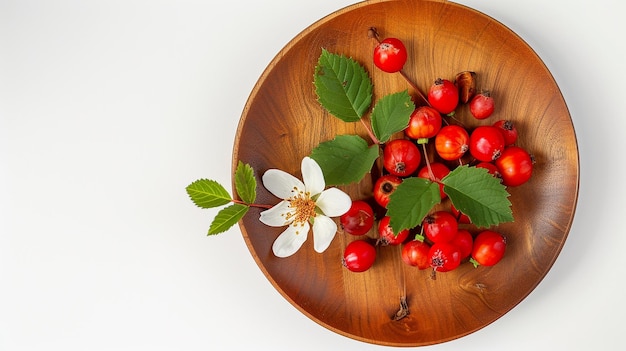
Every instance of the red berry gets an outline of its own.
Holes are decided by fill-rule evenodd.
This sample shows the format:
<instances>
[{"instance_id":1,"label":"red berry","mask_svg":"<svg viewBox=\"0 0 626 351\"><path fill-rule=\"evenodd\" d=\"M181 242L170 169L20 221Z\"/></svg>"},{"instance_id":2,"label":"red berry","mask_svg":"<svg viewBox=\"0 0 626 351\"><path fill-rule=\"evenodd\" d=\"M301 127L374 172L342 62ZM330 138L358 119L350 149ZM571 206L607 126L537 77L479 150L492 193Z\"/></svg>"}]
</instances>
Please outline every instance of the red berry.
<instances>
[{"instance_id":1,"label":"red berry","mask_svg":"<svg viewBox=\"0 0 626 351\"><path fill-rule=\"evenodd\" d=\"M463 260L469 257L471 254L473 246L473 238L470 232L464 229L460 229L450 243L455 246L459 248L460 254L460 259Z\"/></svg>"},{"instance_id":2,"label":"red berry","mask_svg":"<svg viewBox=\"0 0 626 351\"><path fill-rule=\"evenodd\" d=\"M489 117L494 112L495 108L494 100L488 91L481 92L483 93L475 95L472 99L469 104L470 112L476 119L485 119Z\"/></svg>"},{"instance_id":3,"label":"red berry","mask_svg":"<svg viewBox=\"0 0 626 351\"><path fill-rule=\"evenodd\" d=\"M396 38L387 38L383 40L375 47L373 56L374 64L380 69L385 72L392 73L400 71L406 62L408 56L406 48L402 42L402 41Z\"/></svg>"},{"instance_id":4,"label":"red berry","mask_svg":"<svg viewBox=\"0 0 626 351\"><path fill-rule=\"evenodd\" d=\"M450 114L454 112L459 102L459 94L457 86L452 82L445 79L437 78L432 86L430 87L427 98L431 106L442 114Z\"/></svg>"},{"instance_id":5,"label":"red berry","mask_svg":"<svg viewBox=\"0 0 626 351\"><path fill-rule=\"evenodd\" d=\"M442 127L442 128L435 138L435 148L438 155L443 159L449 161L457 160L465 154L469 148L469 134L464 128L457 125L449 125Z\"/></svg>"},{"instance_id":6,"label":"red berry","mask_svg":"<svg viewBox=\"0 0 626 351\"><path fill-rule=\"evenodd\" d=\"M461 261L459 248L447 242L442 242L440 243L436 243L432 245L429 251L429 256L430 264L434 271L439 272L445 272L450 271L455 269L459 266Z\"/></svg>"},{"instance_id":7,"label":"red berry","mask_svg":"<svg viewBox=\"0 0 626 351\"><path fill-rule=\"evenodd\" d=\"M451 241L457 233L458 227L458 223L455 217L450 212L444 211L437 211L425 217L422 223L422 228L426 237L434 243Z\"/></svg>"},{"instance_id":8,"label":"red berry","mask_svg":"<svg viewBox=\"0 0 626 351\"><path fill-rule=\"evenodd\" d=\"M353 201L350 209L344 214L340 216L340 224L344 231L353 235L364 235L372 228L374 221L374 215L372 207L366 202L362 200Z\"/></svg>"},{"instance_id":9,"label":"red berry","mask_svg":"<svg viewBox=\"0 0 626 351\"><path fill-rule=\"evenodd\" d=\"M381 206L386 208L389 201L389 197L396 189L401 183L402 179L396 176L389 174L381 176L374 184L373 196L376 202Z\"/></svg>"},{"instance_id":10,"label":"red berry","mask_svg":"<svg viewBox=\"0 0 626 351\"><path fill-rule=\"evenodd\" d=\"M458 223L466 224L470 224L471 222L470 218L465 214L460 211L452 204L450 205L451 211L451 212L455 218L456 218Z\"/></svg>"},{"instance_id":11,"label":"red berry","mask_svg":"<svg viewBox=\"0 0 626 351\"><path fill-rule=\"evenodd\" d=\"M384 216L380 221L378 226L379 238L378 242L383 246L390 245L398 245L404 242L408 238L409 234L409 229L403 230L395 234L390 224L390 216Z\"/></svg>"},{"instance_id":12,"label":"red berry","mask_svg":"<svg viewBox=\"0 0 626 351\"><path fill-rule=\"evenodd\" d=\"M440 113L432 107L426 106L421 106L414 111L410 117L408 125L404 132L410 138L418 140L435 137L441 128L442 124L442 118Z\"/></svg>"},{"instance_id":13,"label":"red berry","mask_svg":"<svg viewBox=\"0 0 626 351\"><path fill-rule=\"evenodd\" d=\"M494 123L493 126L498 128L502 133L504 138L505 146L513 145L517 140L518 132L515 126L512 121L506 120L499 120Z\"/></svg>"},{"instance_id":14,"label":"red berry","mask_svg":"<svg viewBox=\"0 0 626 351\"><path fill-rule=\"evenodd\" d=\"M469 151L473 157L480 161L487 162L493 161L499 157L504 149L504 138L498 128L491 126L480 126L475 128L470 135L469 144Z\"/></svg>"},{"instance_id":15,"label":"red berry","mask_svg":"<svg viewBox=\"0 0 626 351\"><path fill-rule=\"evenodd\" d=\"M430 245L422 241L417 240L413 240L406 243L402 248L401 255L402 261L411 266L414 266L422 270L430 267L430 256L429 258Z\"/></svg>"},{"instance_id":16,"label":"red berry","mask_svg":"<svg viewBox=\"0 0 626 351\"><path fill-rule=\"evenodd\" d=\"M342 260L342 265L352 272L363 272L369 269L374 264L376 257L376 250L374 246L365 240L357 240L351 242L346 246Z\"/></svg>"},{"instance_id":17,"label":"red berry","mask_svg":"<svg viewBox=\"0 0 626 351\"><path fill-rule=\"evenodd\" d=\"M523 184L529 180L532 174L533 168L533 158L527 151L520 147L516 146L509 146L503 151L501 156L495 161L495 163L502 178L503 184L507 186L518 186Z\"/></svg>"},{"instance_id":18,"label":"red berry","mask_svg":"<svg viewBox=\"0 0 626 351\"><path fill-rule=\"evenodd\" d=\"M410 140L404 139L396 139L386 143L383 152L383 165L390 174L401 177L405 177L410 175L416 171L420 164L421 160L421 154L416 144Z\"/></svg>"},{"instance_id":19,"label":"red berry","mask_svg":"<svg viewBox=\"0 0 626 351\"><path fill-rule=\"evenodd\" d=\"M474 240L472 252L472 259L475 266L479 265L486 266L492 266L498 263L504 256L506 249L506 239L500 233L489 230L485 230L477 235Z\"/></svg>"},{"instance_id":20,"label":"red berry","mask_svg":"<svg viewBox=\"0 0 626 351\"><path fill-rule=\"evenodd\" d=\"M490 162L486 162L482 161L484 162L480 162L474 167L479 168L483 168L487 170L489 174L490 174L497 178L501 179L500 175L497 168L494 163Z\"/></svg>"}]
</instances>

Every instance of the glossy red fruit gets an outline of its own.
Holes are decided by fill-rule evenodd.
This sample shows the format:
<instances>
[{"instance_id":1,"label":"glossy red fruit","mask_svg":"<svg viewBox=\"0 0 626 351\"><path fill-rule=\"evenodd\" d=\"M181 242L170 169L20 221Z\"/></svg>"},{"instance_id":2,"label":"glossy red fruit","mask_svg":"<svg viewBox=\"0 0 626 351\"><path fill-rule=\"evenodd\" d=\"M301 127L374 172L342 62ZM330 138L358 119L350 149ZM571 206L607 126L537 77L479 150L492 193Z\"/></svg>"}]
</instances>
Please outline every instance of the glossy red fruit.
<instances>
[{"instance_id":1,"label":"glossy red fruit","mask_svg":"<svg viewBox=\"0 0 626 351\"><path fill-rule=\"evenodd\" d=\"M502 178L503 184L507 186L518 186L527 182L531 177L533 169L533 160L531 155L527 151L520 147L516 146L509 146L503 151L501 156L495 161L495 163Z\"/></svg>"},{"instance_id":2,"label":"glossy red fruit","mask_svg":"<svg viewBox=\"0 0 626 351\"><path fill-rule=\"evenodd\" d=\"M434 182L440 182L444 177L450 173L450 169L444 164L439 162L430 163L430 172L427 165L423 166L418 172L417 175L418 177L428 179ZM440 196L442 200L447 198L447 194L443 191L444 185L441 183L439 183Z\"/></svg>"},{"instance_id":3,"label":"glossy red fruit","mask_svg":"<svg viewBox=\"0 0 626 351\"><path fill-rule=\"evenodd\" d=\"M404 139L396 139L386 143L383 152L383 166L390 174L401 177L406 177L414 173L420 165L421 159L421 154L416 144L410 140Z\"/></svg>"},{"instance_id":4,"label":"glossy red fruit","mask_svg":"<svg viewBox=\"0 0 626 351\"><path fill-rule=\"evenodd\" d=\"M385 72L392 73L400 71L403 67L407 60L408 54L405 46L401 40L396 38L387 38L383 40L375 47L373 57L374 64L380 69Z\"/></svg>"},{"instance_id":5,"label":"glossy red fruit","mask_svg":"<svg viewBox=\"0 0 626 351\"><path fill-rule=\"evenodd\" d=\"M429 257L430 265L434 271L439 272L446 272L451 271L457 268L460 264L461 260L460 255L460 251L457 247L453 245L448 242L444 242L440 243L436 243L432 245L429 251Z\"/></svg>"},{"instance_id":6,"label":"glossy red fruit","mask_svg":"<svg viewBox=\"0 0 626 351\"><path fill-rule=\"evenodd\" d=\"M429 258L430 245L422 241L416 240L412 240L403 245L401 253L401 257L404 263L418 268L422 270L430 267L430 256Z\"/></svg>"},{"instance_id":7,"label":"glossy red fruit","mask_svg":"<svg viewBox=\"0 0 626 351\"><path fill-rule=\"evenodd\" d=\"M458 230L458 222L451 212L444 211L437 211L426 216L422 223L422 228L425 235L432 243L449 242L454 238Z\"/></svg>"},{"instance_id":8,"label":"glossy red fruit","mask_svg":"<svg viewBox=\"0 0 626 351\"><path fill-rule=\"evenodd\" d=\"M342 265L352 272L363 272L371 268L375 261L376 257L376 250L374 246L365 240L356 240L351 242L346 246L342 260Z\"/></svg>"},{"instance_id":9,"label":"glossy red fruit","mask_svg":"<svg viewBox=\"0 0 626 351\"><path fill-rule=\"evenodd\" d=\"M464 128L457 125L448 125L441 128L441 129L435 138L435 148L438 155L443 159L449 161L458 160L466 153L469 148L469 134Z\"/></svg>"},{"instance_id":10,"label":"glossy red fruit","mask_svg":"<svg viewBox=\"0 0 626 351\"><path fill-rule=\"evenodd\" d=\"M487 118L492 115L495 109L495 105L494 100L489 91L485 91L478 94L473 97L469 104L470 113L477 119L481 120Z\"/></svg>"},{"instance_id":11,"label":"glossy red fruit","mask_svg":"<svg viewBox=\"0 0 626 351\"><path fill-rule=\"evenodd\" d=\"M459 102L459 94L457 86L452 82L448 80L440 78L437 78L429 90L427 98L431 106L442 114L450 114L454 112Z\"/></svg>"},{"instance_id":12,"label":"glossy red fruit","mask_svg":"<svg viewBox=\"0 0 626 351\"><path fill-rule=\"evenodd\" d=\"M466 224L470 224L471 223L471 219L465 214L460 211L452 204L451 204L450 208L453 215L457 220L458 223Z\"/></svg>"},{"instance_id":13,"label":"glossy red fruit","mask_svg":"<svg viewBox=\"0 0 626 351\"><path fill-rule=\"evenodd\" d=\"M482 168L487 169L488 173L501 180L501 177L495 163L489 162L480 162L474 167L478 168Z\"/></svg>"},{"instance_id":14,"label":"glossy red fruit","mask_svg":"<svg viewBox=\"0 0 626 351\"><path fill-rule=\"evenodd\" d=\"M460 259L463 260L467 258L471 255L473 247L473 238L471 234L468 230L463 229L459 229L456 234L454 238L449 242L459 248L460 254Z\"/></svg>"},{"instance_id":15,"label":"glossy red fruit","mask_svg":"<svg viewBox=\"0 0 626 351\"><path fill-rule=\"evenodd\" d=\"M480 126L475 128L470 135L469 144L469 150L471 155L479 161L488 162L495 160L500 156L504 149L504 138L498 128L491 126Z\"/></svg>"},{"instance_id":16,"label":"glossy red fruit","mask_svg":"<svg viewBox=\"0 0 626 351\"><path fill-rule=\"evenodd\" d=\"M388 174L382 176L375 181L373 192L373 196L376 202L382 207L386 208L389 201L389 197L396 189L401 183L402 179L398 177L393 175Z\"/></svg>"},{"instance_id":17,"label":"glossy red fruit","mask_svg":"<svg viewBox=\"0 0 626 351\"><path fill-rule=\"evenodd\" d=\"M503 135L505 144L505 146L513 145L517 140L518 136L518 132L513 122L508 120L499 120L494 123L493 126L499 129Z\"/></svg>"},{"instance_id":18,"label":"glossy red fruit","mask_svg":"<svg viewBox=\"0 0 626 351\"><path fill-rule=\"evenodd\" d=\"M399 245L407 239L409 235L409 229L402 230L396 235L390 225L390 216L385 216L379 221L378 230L379 234L379 238L378 243L383 246L390 245Z\"/></svg>"},{"instance_id":19,"label":"glossy red fruit","mask_svg":"<svg viewBox=\"0 0 626 351\"><path fill-rule=\"evenodd\" d=\"M420 106L414 111L410 117L408 125L404 132L406 136L419 141L435 137L441 128L442 124L442 118L440 113L432 107L426 106Z\"/></svg>"},{"instance_id":20,"label":"glossy red fruit","mask_svg":"<svg viewBox=\"0 0 626 351\"><path fill-rule=\"evenodd\" d=\"M374 221L374 213L372 208L366 201L360 200L354 200L349 210L344 214L340 216L340 224L344 231L353 235L364 235L373 227Z\"/></svg>"},{"instance_id":21,"label":"glossy red fruit","mask_svg":"<svg viewBox=\"0 0 626 351\"><path fill-rule=\"evenodd\" d=\"M492 266L498 263L504 256L506 249L506 240L504 236L497 232L489 230L484 231L479 233L474 240L472 252L472 262L475 266L479 265L486 266Z\"/></svg>"}]
</instances>

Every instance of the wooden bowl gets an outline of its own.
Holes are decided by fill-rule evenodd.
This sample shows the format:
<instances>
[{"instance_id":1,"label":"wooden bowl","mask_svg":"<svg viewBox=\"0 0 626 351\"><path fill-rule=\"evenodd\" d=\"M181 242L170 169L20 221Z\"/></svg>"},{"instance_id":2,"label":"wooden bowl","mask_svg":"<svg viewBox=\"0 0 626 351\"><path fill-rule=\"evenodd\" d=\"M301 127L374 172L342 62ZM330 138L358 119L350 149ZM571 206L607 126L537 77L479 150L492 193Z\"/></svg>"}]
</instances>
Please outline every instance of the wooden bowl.
<instances>
[{"instance_id":1,"label":"wooden bowl","mask_svg":"<svg viewBox=\"0 0 626 351\"><path fill-rule=\"evenodd\" d=\"M260 210L252 209L239 224L250 252L269 281L297 309L321 325L344 336L370 343L393 346L419 346L444 342L464 336L488 325L513 308L535 288L551 268L564 244L573 219L578 193L579 167L576 137L566 104L552 75L534 51L516 34L495 20L470 8L444 1L412 0L407 1L367 1L344 8L311 25L279 52L262 75L247 101L236 136L233 155L233 170L239 160L250 164L255 170L258 183L258 203L275 204L280 201L263 188L260 177L267 169L278 168L300 177L300 161L318 144L340 134L358 134L369 140L361 123L345 123L325 112L317 101L312 82L315 66L322 49L354 58L367 68L374 83L374 98L407 89L414 94L400 74L383 73L372 65L372 53L376 42L367 36L369 27L376 27L382 37L397 37L405 42L410 56L404 71L424 93L437 77L452 79L458 71L471 70L477 72L479 88L489 88L497 101L495 114L485 121L472 120L466 106L459 109L458 118L472 125L489 124L499 119L511 119L520 131L519 145L531 151L536 161L533 177L525 185L509 189L515 221L497 227L508 238L508 248L504 259L495 266L475 268L467 262L455 271L440 274L433 280L430 273L406 265L400 260L400 247L379 247L376 264L365 273L351 273L341 265L342 249L356 237L339 232L328 250L320 255L313 250L312 236L296 254L287 258L276 258L271 251L272 242L285 229L269 227L258 221ZM343 187L354 199L371 197L372 177L366 176L361 183ZM405 290L410 314L397 321L393 319Z\"/></svg>"}]
</instances>

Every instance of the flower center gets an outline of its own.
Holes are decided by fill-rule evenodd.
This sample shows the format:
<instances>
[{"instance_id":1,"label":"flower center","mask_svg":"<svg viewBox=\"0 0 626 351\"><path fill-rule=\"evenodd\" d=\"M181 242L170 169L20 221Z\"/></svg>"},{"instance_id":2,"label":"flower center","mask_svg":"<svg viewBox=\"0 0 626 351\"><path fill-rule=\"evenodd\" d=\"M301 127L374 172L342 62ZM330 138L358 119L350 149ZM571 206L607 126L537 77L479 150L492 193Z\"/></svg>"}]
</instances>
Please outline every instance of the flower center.
<instances>
[{"instance_id":1,"label":"flower center","mask_svg":"<svg viewBox=\"0 0 626 351\"><path fill-rule=\"evenodd\" d=\"M316 206L315 201L311 199L309 192L305 192L296 188L294 188L295 195L286 200L290 201L289 207L294 210L287 214L287 219L294 217L294 223L303 223L307 221L312 217L315 217L316 213Z\"/></svg>"}]
</instances>

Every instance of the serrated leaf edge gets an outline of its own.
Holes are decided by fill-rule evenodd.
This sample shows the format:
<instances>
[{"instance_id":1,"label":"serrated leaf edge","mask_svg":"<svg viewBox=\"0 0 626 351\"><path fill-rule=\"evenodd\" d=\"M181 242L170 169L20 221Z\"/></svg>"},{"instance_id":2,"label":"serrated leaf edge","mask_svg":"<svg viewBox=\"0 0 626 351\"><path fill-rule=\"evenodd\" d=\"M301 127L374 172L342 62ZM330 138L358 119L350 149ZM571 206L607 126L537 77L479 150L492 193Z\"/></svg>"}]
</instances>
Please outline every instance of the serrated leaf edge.
<instances>
[{"instance_id":1,"label":"serrated leaf edge","mask_svg":"<svg viewBox=\"0 0 626 351\"><path fill-rule=\"evenodd\" d=\"M364 176L370 172L379 155L379 146L375 144L373 145L368 145L366 140L357 135L345 134L347 135L338 135L332 139L318 144L311 152L310 157L314 159L320 166L322 168L327 186L346 185L357 182L363 179ZM345 174L349 174L348 170L356 169L356 167L351 167L350 160L343 163L341 168L344 170L344 178L338 179L330 178L330 174L336 173L334 167L332 170L326 169L326 164L325 160L320 159L318 154L322 145L326 146L342 138L351 138L357 140L361 145L366 147L362 151L361 157L365 158L369 157L372 159L368 161L369 165L363 173L354 174L350 176L346 177ZM372 157L375 151L377 157ZM335 157L341 157L336 155L335 155Z\"/></svg>"},{"instance_id":2,"label":"serrated leaf edge","mask_svg":"<svg viewBox=\"0 0 626 351\"><path fill-rule=\"evenodd\" d=\"M212 222L208 231L208 235L214 235L222 233L226 231L236 224L248 211L250 207L242 204L233 204L220 210L215 217Z\"/></svg>"},{"instance_id":3,"label":"serrated leaf edge","mask_svg":"<svg viewBox=\"0 0 626 351\"><path fill-rule=\"evenodd\" d=\"M388 141L393 134L402 131L408 126L411 115L415 108L407 89L403 91L386 95L377 101L372 111L370 124L374 134L381 144ZM394 118L387 118L385 125L386 130L382 131L379 127L381 126L378 119L382 117L388 117L387 112L390 112L389 116L402 117L402 123L397 128L390 128L391 122ZM406 106L407 109L406 116L399 113L402 112L402 103ZM396 97L399 101L388 106L388 100L396 99ZM391 107L391 111L386 110L379 112L387 107Z\"/></svg>"},{"instance_id":4,"label":"serrated leaf edge","mask_svg":"<svg viewBox=\"0 0 626 351\"><path fill-rule=\"evenodd\" d=\"M232 201L232 198L226 189L218 181L202 178L204 179L199 179L193 182L186 187L186 191L193 203L200 208L212 208L224 205Z\"/></svg>"},{"instance_id":5,"label":"serrated leaf edge","mask_svg":"<svg viewBox=\"0 0 626 351\"><path fill-rule=\"evenodd\" d=\"M498 180L488 173L486 169L472 167L485 173L485 181L491 181L491 178L494 186L499 185L501 188L501 195L506 195L504 199L506 201L508 210L506 213L494 211L487 206L484 207L493 211L490 213L495 213L495 217L500 219L492 221L486 220L475 220L478 218L472 218L470 214L464 212L463 206L458 205L458 199L455 199L455 194L446 192L450 188L458 191L459 190L446 184L446 182L451 175L455 177L454 171L462 171L462 168L458 167L441 180L444 185L444 191L448 196L453 205L459 210L467 215L470 219L472 223L478 227L485 227L496 226L502 223L515 221L514 220L511 207L512 205L508 198L510 194L504 185L498 182ZM471 168L469 167L471 166L465 165L461 167ZM488 217L494 217L493 215Z\"/></svg>"},{"instance_id":6,"label":"serrated leaf edge","mask_svg":"<svg viewBox=\"0 0 626 351\"><path fill-rule=\"evenodd\" d=\"M425 208L418 212L419 215L415 216L415 220L406 225L398 227L398 220L396 214L393 212L396 212L394 202L396 201L397 197L396 193L400 194L400 192L395 192L390 195L390 201L387 207L387 213L390 217L390 225L392 228L394 233L396 234L405 229L411 229L420 224L428 213L433 209L435 205L441 203L441 201L438 184L422 178L411 177L403 180L403 182L397 187L400 188L404 182L404 185L408 184L408 182L413 181L422 180L429 183L422 194L418 194L420 197L428 192L431 192L433 196L432 201L429 201Z\"/></svg>"},{"instance_id":7,"label":"serrated leaf edge","mask_svg":"<svg viewBox=\"0 0 626 351\"><path fill-rule=\"evenodd\" d=\"M356 122L365 114L371 105L373 97L372 91L373 85L371 78L364 66L352 58L339 54L332 53L322 47L322 52L316 64L314 76L314 85L318 103L332 115L346 122ZM350 114L344 114L328 103L329 99L319 92L322 81L321 77L326 74L324 67L330 69L335 75L339 75L337 71L346 73L350 70L350 77L343 77L345 83L344 87L349 87L343 90L351 109ZM356 87L357 90L354 96L357 97L364 94L362 99L350 98L347 93L351 87ZM347 80L354 79L359 73L362 78L357 84L347 84ZM336 59L338 62L338 68L333 67ZM328 65L323 65L322 60L327 61ZM324 71L324 75L319 73ZM338 76L337 79L342 78ZM364 93L361 91L365 89Z\"/></svg>"},{"instance_id":8,"label":"serrated leaf edge","mask_svg":"<svg viewBox=\"0 0 626 351\"><path fill-rule=\"evenodd\" d=\"M235 172L235 187L237 194L243 202L250 204L254 203L256 200L256 191L257 183L254 177L254 169L248 164L238 160L238 165Z\"/></svg>"}]
</instances>

